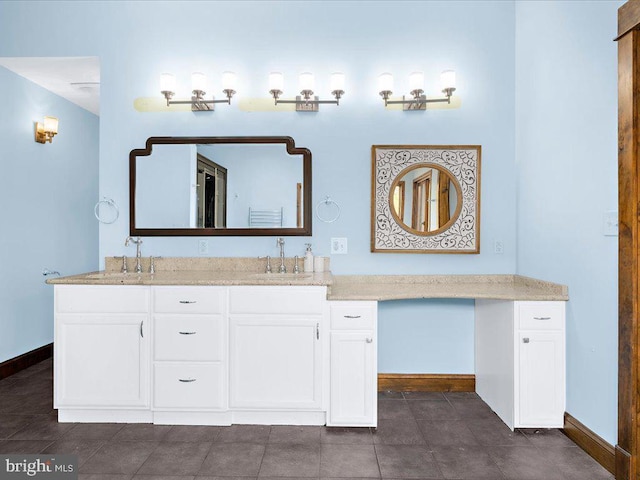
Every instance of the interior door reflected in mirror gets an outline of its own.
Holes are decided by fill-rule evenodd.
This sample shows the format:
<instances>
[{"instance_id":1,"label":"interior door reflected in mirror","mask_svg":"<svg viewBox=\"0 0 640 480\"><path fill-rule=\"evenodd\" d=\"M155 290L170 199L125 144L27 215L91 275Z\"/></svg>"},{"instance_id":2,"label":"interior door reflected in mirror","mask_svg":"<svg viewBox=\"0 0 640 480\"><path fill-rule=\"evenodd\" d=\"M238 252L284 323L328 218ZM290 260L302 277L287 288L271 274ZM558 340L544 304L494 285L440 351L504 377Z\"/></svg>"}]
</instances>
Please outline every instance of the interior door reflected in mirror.
<instances>
[{"instance_id":1,"label":"interior door reflected in mirror","mask_svg":"<svg viewBox=\"0 0 640 480\"><path fill-rule=\"evenodd\" d=\"M418 164L407 168L399 173L392 185L391 206L392 214L401 226L412 233L426 235L438 233L449 227L459 215L461 202L461 192L457 181L445 170L430 164Z\"/></svg>"},{"instance_id":2,"label":"interior door reflected in mirror","mask_svg":"<svg viewBox=\"0 0 640 480\"><path fill-rule=\"evenodd\" d=\"M131 191L130 195L131 235L169 236L188 235L311 235L311 155L308 149L296 148L291 137L152 137L147 142L147 149L131 151L130 159Z\"/></svg>"}]
</instances>

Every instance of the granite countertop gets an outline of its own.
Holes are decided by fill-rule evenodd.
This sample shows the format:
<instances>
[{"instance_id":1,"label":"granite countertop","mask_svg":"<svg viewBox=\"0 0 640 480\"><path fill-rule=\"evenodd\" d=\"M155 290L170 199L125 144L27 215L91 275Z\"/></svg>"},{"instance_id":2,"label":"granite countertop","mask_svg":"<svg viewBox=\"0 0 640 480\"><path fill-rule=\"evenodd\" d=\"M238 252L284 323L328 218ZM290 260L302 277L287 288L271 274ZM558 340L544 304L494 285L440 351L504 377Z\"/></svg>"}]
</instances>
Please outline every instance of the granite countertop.
<instances>
[{"instance_id":1,"label":"granite countertop","mask_svg":"<svg viewBox=\"0 0 640 480\"><path fill-rule=\"evenodd\" d=\"M328 300L373 300L378 301L402 299L435 298L497 299L514 300L569 300L567 286L517 275L493 275L360 275L356 276L340 275L334 276Z\"/></svg>"},{"instance_id":2,"label":"granite countertop","mask_svg":"<svg viewBox=\"0 0 640 480\"><path fill-rule=\"evenodd\" d=\"M267 262L263 259L246 258L155 258L156 273L132 273L135 268L135 258L127 258L129 273L121 273L122 257L107 257L105 270L58 278L47 279L47 283L58 285L179 285L195 286L218 285L225 286L240 285L328 286L328 300L367 300L378 301L402 299L439 298L493 299L516 300L569 300L568 287L562 285L517 275L490 274L485 275L331 275L329 259L325 259L325 273L263 273ZM294 259L286 258L287 272L293 272ZM143 272L148 272L150 260L146 256L142 261ZM272 271L277 272L280 259L271 259Z\"/></svg>"}]
</instances>

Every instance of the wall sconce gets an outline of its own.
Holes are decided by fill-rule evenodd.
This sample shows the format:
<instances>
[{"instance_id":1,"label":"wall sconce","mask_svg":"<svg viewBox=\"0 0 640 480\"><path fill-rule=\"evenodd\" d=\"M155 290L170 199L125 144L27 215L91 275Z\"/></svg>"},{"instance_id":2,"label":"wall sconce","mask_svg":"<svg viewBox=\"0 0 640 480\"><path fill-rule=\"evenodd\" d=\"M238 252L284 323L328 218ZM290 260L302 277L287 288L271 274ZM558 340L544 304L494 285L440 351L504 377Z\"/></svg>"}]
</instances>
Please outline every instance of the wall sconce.
<instances>
[{"instance_id":1,"label":"wall sconce","mask_svg":"<svg viewBox=\"0 0 640 480\"><path fill-rule=\"evenodd\" d=\"M393 89L393 77L391 73L384 73L380 75L378 80L379 92L385 103L385 107L392 104L403 104L403 111L416 110L426 110L426 104L430 103L445 102L450 103L451 97L456 88L455 86L456 82L455 71L451 70L441 72L441 83L442 93L445 94L445 98L426 99L423 88L424 82L424 74L421 72L414 72L409 77L410 93L414 98L406 101L404 95L402 100L393 101L389 100Z\"/></svg>"},{"instance_id":2,"label":"wall sconce","mask_svg":"<svg viewBox=\"0 0 640 480\"><path fill-rule=\"evenodd\" d=\"M213 111L215 103L224 103L231 104L231 98L235 93L236 75L232 72L224 72L222 76L222 81L223 93L228 97L224 100L216 100L213 96L211 100L204 100L205 94L206 77L203 73L195 72L191 75L192 87L192 95L191 100L171 100L175 94L176 86L176 80L174 75L167 73L161 74L160 82L161 88L161 93L165 98L167 103L167 107L174 104L191 104L191 111Z\"/></svg>"},{"instance_id":3,"label":"wall sconce","mask_svg":"<svg viewBox=\"0 0 640 480\"><path fill-rule=\"evenodd\" d=\"M300 96L296 96L296 100L281 100L280 96L283 92L283 74L279 72L273 72L269 74L269 92L274 99L275 105L282 104L296 104L296 111L305 112L317 112L319 108L319 104L332 104L339 105L339 101L344 93L345 75L342 73L332 73L330 81L331 94L335 97L335 100L321 100L316 96L312 97L314 93L314 78L313 74L307 72L300 74L299 79Z\"/></svg>"},{"instance_id":4,"label":"wall sconce","mask_svg":"<svg viewBox=\"0 0 640 480\"><path fill-rule=\"evenodd\" d=\"M43 123L39 122L36 122L35 127L35 141L43 144L47 142L51 143L53 138L58 132L58 125L59 121L56 117L46 116L45 115Z\"/></svg>"}]
</instances>

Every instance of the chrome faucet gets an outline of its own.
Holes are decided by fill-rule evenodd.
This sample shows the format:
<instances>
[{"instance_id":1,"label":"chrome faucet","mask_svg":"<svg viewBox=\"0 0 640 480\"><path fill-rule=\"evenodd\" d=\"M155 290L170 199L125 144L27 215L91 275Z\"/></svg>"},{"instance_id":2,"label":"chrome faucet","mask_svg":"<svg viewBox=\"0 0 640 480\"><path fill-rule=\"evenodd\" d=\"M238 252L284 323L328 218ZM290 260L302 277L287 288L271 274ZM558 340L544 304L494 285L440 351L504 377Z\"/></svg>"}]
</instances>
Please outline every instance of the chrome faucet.
<instances>
[{"instance_id":1,"label":"chrome faucet","mask_svg":"<svg viewBox=\"0 0 640 480\"><path fill-rule=\"evenodd\" d=\"M279 268L279 273L283 274L287 272L287 270L285 264L284 244L285 244L284 238L281 237L277 239L277 246L280 247L280 256L281 264Z\"/></svg>"},{"instance_id":2,"label":"chrome faucet","mask_svg":"<svg viewBox=\"0 0 640 480\"><path fill-rule=\"evenodd\" d=\"M141 246L143 242L139 235L135 240L132 236L128 236L125 242L125 246L129 246L130 243L134 243L136 246L136 267L135 269L136 273L142 273L141 256Z\"/></svg>"}]
</instances>

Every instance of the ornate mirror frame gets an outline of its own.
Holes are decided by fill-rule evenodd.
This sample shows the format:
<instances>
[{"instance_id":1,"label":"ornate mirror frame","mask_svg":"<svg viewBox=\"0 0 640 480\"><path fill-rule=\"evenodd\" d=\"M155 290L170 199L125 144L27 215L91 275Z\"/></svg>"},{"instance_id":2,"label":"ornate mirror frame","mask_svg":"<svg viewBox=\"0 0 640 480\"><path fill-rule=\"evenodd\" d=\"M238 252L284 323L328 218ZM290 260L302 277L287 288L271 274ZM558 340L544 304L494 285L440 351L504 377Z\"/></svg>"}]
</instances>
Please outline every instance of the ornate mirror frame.
<instances>
[{"instance_id":1,"label":"ornate mirror frame","mask_svg":"<svg viewBox=\"0 0 640 480\"><path fill-rule=\"evenodd\" d=\"M246 136L244 137L151 137L147 139L144 149L135 149L130 152L129 161L130 199L129 204L130 236L310 236L312 232L312 176L311 153L309 149L295 146L293 138L286 136L258 136L252 137ZM303 175L302 198L303 202L302 227L296 228L154 228L137 228L135 221L136 175L136 158L150 155L154 145L175 145L177 144L285 144L288 155L301 155L303 164Z\"/></svg>"},{"instance_id":2,"label":"ornate mirror frame","mask_svg":"<svg viewBox=\"0 0 640 480\"><path fill-rule=\"evenodd\" d=\"M372 145L371 252L388 253L456 253L477 254L480 250L480 178L481 146L475 145L441 146L435 145ZM449 222L441 228L432 232L421 233L400 222L391 204L391 196L392 188L406 171L419 166L432 167L447 172L456 186L458 201L456 211Z\"/></svg>"}]
</instances>

